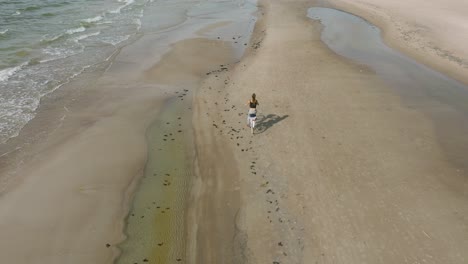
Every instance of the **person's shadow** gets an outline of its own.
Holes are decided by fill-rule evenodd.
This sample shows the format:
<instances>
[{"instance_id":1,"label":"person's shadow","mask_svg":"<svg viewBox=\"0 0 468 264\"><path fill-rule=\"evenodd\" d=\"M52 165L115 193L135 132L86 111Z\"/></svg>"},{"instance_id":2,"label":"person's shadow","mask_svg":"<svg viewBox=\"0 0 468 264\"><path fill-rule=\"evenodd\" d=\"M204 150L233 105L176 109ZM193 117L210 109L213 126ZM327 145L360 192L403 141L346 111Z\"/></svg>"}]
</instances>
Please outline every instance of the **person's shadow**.
<instances>
[{"instance_id":1,"label":"person's shadow","mask_svg":"<svg viewBox=\"0 0 468 264\"><path fill-rule=\"evenodd\" d=\"M259 134L264 132L274 125L275 124L287 118L290 115L277 116L279 115L273 114L272 114L265 115L259 115L256 122L255 129L255 134Z\"/></svg>"}]
</instances>

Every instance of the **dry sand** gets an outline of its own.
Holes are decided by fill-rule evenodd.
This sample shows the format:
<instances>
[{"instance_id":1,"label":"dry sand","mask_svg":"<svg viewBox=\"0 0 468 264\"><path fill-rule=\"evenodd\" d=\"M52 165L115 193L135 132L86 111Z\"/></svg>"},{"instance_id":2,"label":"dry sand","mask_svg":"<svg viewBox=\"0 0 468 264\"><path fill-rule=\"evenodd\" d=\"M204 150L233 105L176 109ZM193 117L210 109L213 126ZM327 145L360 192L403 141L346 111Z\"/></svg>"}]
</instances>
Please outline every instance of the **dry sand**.
<instances>
[{"instance_id":1,"label":"dry sand","mask_svg":"<svg viewBox=\"0 0 468 264\"><path fill-rule=\"evenodd\" d=\"M468 259L467 204L467 172L453 166L446 151L439 145L433 121L427 116L403 103L402 99L365 66L358 65L333 53L320 40L320 24L306 18L307 8L319 3L311 1L262 1L264 16L257 25L249 54L228 72L209 77L202 86L197 97L194 121L197 143L198 162L201 170L197 192L201 197L192 214L205 221L197 221L198 230L211 230L201 233L191 251L198 254L198 263L466 263ZM260 102L258 132L252 137L245 126L246 102L252 92L257 93ZM205 214L214 208L219 208L218 214ZM226 213L237 217L225 219ZM229 252L225 250L226 245L232 246ZM458 64L459 71L465 70Z\"/></svg>"}]
</instances>

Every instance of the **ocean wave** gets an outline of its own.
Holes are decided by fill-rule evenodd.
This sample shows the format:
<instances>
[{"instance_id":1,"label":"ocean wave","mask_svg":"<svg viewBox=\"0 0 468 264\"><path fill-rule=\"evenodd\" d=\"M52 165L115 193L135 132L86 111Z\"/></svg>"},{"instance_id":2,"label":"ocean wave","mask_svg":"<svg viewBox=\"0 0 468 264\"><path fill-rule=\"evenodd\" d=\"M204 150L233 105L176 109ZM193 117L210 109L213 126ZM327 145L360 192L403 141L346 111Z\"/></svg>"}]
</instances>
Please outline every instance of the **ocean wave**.
<instances>
[{"instance_id":1,"label":"ocean wave","mask_svg":"<svg viewBox=\"0 0 468 264\"><path fill-rule=\"evenodd\" d=\"M59 7L70 4L69 2L65 1L63 2L56 3L52 3L46 6L50 7Z\"/></svg>"},{"instance_id":2,"label":"ocean wave","mask_svg":"<svg viewBox=\"0 0 468 264\"><path fill-rule=\"evenodd\" d=\"M123 6L127 6L132 4L136 1L132 0L126 0L124 1L125 5Z\"/></svg>"},{"instance_id":3,"label":"ocean wave","mask_svg":"<svg viewBox=\"0 0 468 264\"><path fill-rule=\"evenodd\" d=\"M64 37L64 34L60 34L55 36L49 37L49 35L47 35L43 36L43 37L40 42L44 44L48 44L58 40Z\"/></svg>"},{"instance_id":4,"label":"ocean wave","mask_svg":"<svg viewBox=\"0 0 468 264\"><path fill-rule=\"evenodd\" d=\"M9 30L10 29L6 29L4 30L0 30L0 35L2 35L6 34Z\"/></svg>"},{"instance_id":5,"label":"ocean wave","mask_svg":"<svg viewBox=\"0 0 468 264\"><path fill-rule=\"evenodd\" d=\"M134 21L137 26L137 31L141 31L140 30L142 26L142 23L140 19L136 18L138 19L134 19Z\"/></svg>"},{"instance_id":6,"label":"ocean wave","mask_svg":"<svg viewBox=\"0 0 468 264\"><path fill-rule=\"evenodd\" d=\"M113 10L108 11L108 13L113 14L120 14L121 13L121 9L124 7L122 6L119 7Z\"/></svg>"},{"instance_id":7,"label":"ocean wave","mask_svg":"<svg viewBox=\"0 0 468 264\"><path fill-rule=\"evenodd\" d=\"M66 33L70 35L77 33L83 32L87 29L85 27L81 26L82 27L67 30Z\"/></svg>"},{"instance_id":8,"label":"ocean wave","mask_svg":"<svg viewBox=\"0 0 468 264\"><path fill-rule=\"evenodd\" d=\"M13 14L11 15L16 16L21 15L21 12L19 11L17 11Z\"/></svg>"},{"instance_id":9,"label":"ocean wave","mask_svg":"<svg viewBox=\"0 0 468 264\"><path fill-rule=\"evenodd\" d=\"M95 23L103 19L103 17L101 16L97 16L95 17L81 20L83 21L81 22L90 23Z\"/></svg>"},{"instance_id":10,"label":"ocean wave","mask_svg":"<svg viewBox=\"0 0 468 264\"><path fill-rule=\"evenodd\" d=\"M13 138L19 135L20 130L34 117L34 114L27 111L23 111L21 108L15 107L8 107L0 103L0 144L5 143L8 139Z\"/></svg>"},{"instance_id":11,"label":"ocean wave","mask_svg":"<svg viewBox=\"0 0 468 264\"><path fill-rule=\"evenodd\" d=\"M18 136L20 131L35 115L35 111L38 107L40 103L40 98L39 94L21 89L20 91L20 95L9 98L3 98L0 101L0 144L5 142L9 139Z\"/></svg>"},{"instance_id":12,"label":"ocean wave","mask_svg":"<svg viewBox=\"0 0 468 264\"><path fill-rule=\"evenodd\" d=\"M24 66L22 63L22 65L14 67L8 68L1 70L0 71L0 82L2 82L9 81L7 80Z\"/></svg>"},{"instance_id":13,"label":"ocean wave","mask_svg":"<svg viewBox=\"0 0 468 264\"><path fill-rule=\"evenodd\" d=\"M109 11L108 12L112 14L120 14L121 12L121 10L134 3L134 0L120 0L117 2L126 3L113 10Z\"/></svg>"},{"instance_id":14,"label":"ocean wave","mask_svg":"<svg viewBox=\"0 0 468 264\"><path fill-rule=\"evenodd\" d=\"M56 16L56 14L48 12L49 13L45 13L40 16L47 17L51 17Z\"/></svg>"},{"instance_id":15,"label":"ocean wave","mask_svg":"<svg viewBox=\"0 0 468 264\"><path fill-rule=\"evenodd\" d=\"M105 43L110 44L114 46L129 39L130 37L130 35L127 35L123 36L117 36L102 38L101 41Z\"/></svg>"},{"instance_id":16,"label":"ocean wave","mask_svg":"<svg viewBox=\"0 0 468 264\"><path fill-rule=\"evenodd\" d=\"M39 6L28 6L28 7L20 9L18 10L23 11L33 11L41 9L41 7Z\"/></svg>"},{"instance_id":17,"label":"ocean wave","mask_svg":"<svg viewBox=\"0 0 468 264\"><path fill-rule=\"evenodd\" d=\"M10 139L18 136L22 128L35 117L37 108L39 107L41 98L65 85L71 81L86 70L89 66L83 67L77 72L68 77L65 81L55 86L46 92L40 93L25 91L21 93L21 97L15 97L13 98L0 100L0 144L4 143ZM41 85L47 85L45 82Z\"/></svg>"},{"instance_id":18,"label":"ocean wave","mask_svg":"<svg viewBox=\"0 0 468 264\"><path fill-rule=\"evenodd\" d=\"M67 35L72 35L78 33L83 32L87 29L85 27L81 26L81 27L70 29L68 30L64 33L53 36L46 35L39 41L43 44L50 44L57 41L62 39Z\"/></svg>"},{"instance_id":19,"label":"ocean wave","mask_svg":"<svg viewBox=\"0 0 468 264\"><path fill-rule=\"evenodd\" d=\"M83 52L84 48L83 46L80 46L79 49L74 49L58 47L48 47L42 50L43 54L47 55L50 57L49 58L41 60L40 63L43 63L60 59L63 59L72 56L80 54Z\"/></svg>"},{"instance_id":20,"label":"ocean wave","mask_svg":"<svg viewBox=\"0 0 468 264\"><path fill-rule=\"evenodd\" d=\"M99 35L101 32L99 31L97 32L96 32L88 34L81 35L73 39L75 42L83 40L90 37Z\"/></svg>"}]
</instances>

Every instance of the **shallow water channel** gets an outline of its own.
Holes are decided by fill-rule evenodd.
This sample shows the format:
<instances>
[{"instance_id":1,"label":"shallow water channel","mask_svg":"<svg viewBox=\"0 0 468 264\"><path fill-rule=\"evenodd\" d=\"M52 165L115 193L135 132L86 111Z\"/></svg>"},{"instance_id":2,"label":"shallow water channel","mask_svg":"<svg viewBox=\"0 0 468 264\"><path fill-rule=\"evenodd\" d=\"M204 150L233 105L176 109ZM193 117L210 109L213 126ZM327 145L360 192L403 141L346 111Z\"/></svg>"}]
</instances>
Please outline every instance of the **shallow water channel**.
<instances>
[{"instance_id":1,"label":"shallow water channel","mask_svg":"<svg viewBox=\"0 0 468 264\"><path fill-rule=\"evenodd\" d=\"M120 246L122 254L116 263L175 263L185 260L185 219L186 201L189 188L192 170L193 152L193 133L191 124L192 116L191 107L192 93L188 90L176 91L177 95L166 102L158 119L147 129L148 151L147 164L127 220L126 233L129 239L125 240Z\"/></svg>"},{"instance_id":2,"label":"shallow water channel","mask_svg":"<svg viewBox=\"0 0 468 264\"><path fill-rule=\"evenodd\" d=\"M463 84L425 66L385 45L381 37L381 30L363 19L348 13L333 9L325 8L309 8L308 17L314 20L319 20L323 27L321 39L328 47L336 53L360 64L366 65L376 72L379 77L386 82L388 87L399 95L406 107L421 111L433 121L439 143L444 151L448 161L458 168L468 172L468 136L468 87Z\"/></svg>"}]
</instances>

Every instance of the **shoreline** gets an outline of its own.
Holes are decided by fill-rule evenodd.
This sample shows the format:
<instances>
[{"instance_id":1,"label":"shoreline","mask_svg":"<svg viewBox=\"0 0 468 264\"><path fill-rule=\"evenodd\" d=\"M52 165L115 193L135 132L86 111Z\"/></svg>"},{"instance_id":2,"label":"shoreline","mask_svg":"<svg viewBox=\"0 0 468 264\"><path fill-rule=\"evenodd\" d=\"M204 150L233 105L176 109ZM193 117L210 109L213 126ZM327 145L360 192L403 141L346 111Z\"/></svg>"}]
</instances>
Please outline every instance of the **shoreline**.
<instances>
[{"instance_id":1,"label":"shoreline","mask_svg":"<svg viewBox=\"0 0 468 264\"><path fill-rule=\"evenodd\" d=\"M9 142L12 149L17 142L27 139L19 152L2 156L2 178L8 184L2 194L0 202L0 229L5 230L4 235L16 238L9 241L0 241L2 248L0 255L1 260L19 263L30 263L32 259L49 263L84 263L110 263L119 253L115 245L124 240L125 236L122 232L126 215L131 208L131 204L146 160L146 144L142 144L145 138L146 129L160 113L164 101L178 88L193 84L195 76L218 67L219 62L230 63L224 59L232 55L226 52L232 46L227 35L245 33L251 23L247 18L239 18L240 22L226 24L229 33L220 41L213 41L209 55L211 63L205 59L201 65L200 72L190 73L181 79L174 73L170 79L165 79L163 84L159 84L153 79L165 57L182 45L181 51L186 50L192 45L210 45L199 38L215 38L221 28L217 25L197 38L198 28L218 23L216 19L206 20L200 19L200 24L183 23L192 33L187 36L188 42L181 36L169 39L174 44L164 55L156 56L164 47L152 45L157 36L150 33L131 45L122 49L102 75L98 72L97 77L71 83L66 87L53 93L45 99L36 118L23 129L20 135ZM55 209L53 213L45 215L38 211L45 206ZM22 176L8 179L3 177L8 171ZM231 50L242 49L241 42ZM60 243L43 243L48 240L60 241ZM24 241L30 234L37 238ZM173 63L176 58L168 58L167 63ZM19 219L25 221L20 225L14 223ZM46 193L47 185L55 187ZM169 72L163 67L160 75ZM242 40L249 36L236 36ZM250 12L249 7L240 12ZM27 204L32 196L34 201ZM194 55L201 57L203 53Z\"/></svg>"},{"instance_id":2,"label":"shoreline","mask_svg":"<svg viewBox=\"0 0 468 264\"><path fill-rule=\"evenodd\" d=\"M307 9L317 5L315 1L263 1L258 2L257 22L241 60L235 55L243 52L230 47L228 42L199 36L175 42L157 62L150 55L158 53L154 49L137 51L138 47L151 47L149 39L122 53L109 69L91 87L74 92L78 102L65 91L53 94L35 122L46 121L57 126L39 127L52 135L40 134L33 145L20 150L27 158L21 174L0 196L0 229L14 241L0 241L2 260L23 263L38 261L50 263L118 262L121 248L132 249L138 236L149 231L141 226L127 234L128 223L135 215L153 219L143 227L152 226L154 233L164 232L170 221L156 217L162 200L171 203L167 210L175 208L168 197L145 196L168 182L153 166L159 162L171 165L171 155L164 156L169 160L149 161L153 154L149 148L163 146L163 134L177 131L155 128L155 135L149 135L166 114L171 121L173 107L167 100L183 100L185 95L193 92L192 102L184 101L189 118L183 120L193 138L184 141L186 164L192 171L183 174L188 190L178 208L185 216L178 237L156 242L170 244L172 239L185 245L176 252L151 250L154 241L146 240L140 251L152 251L131 260L140 261L158 259L162 252L183 263L305 263L314 260L329 263L400 263L409 259L415 261L431 260L435 263L456 263L467 257L463 253L465 233L457 231L467 225L461 220L467 211L464 174L447 161L447 156L438 144L434 122L418 110L407 106L372 70L336 54L321 41L319 23L307 18ZM253 137L246 128L244 104L252 92L257 93L260 102L257 132ZM229 22L217 22L196 32L201 35L220 31ZM12 153L0 158L3 170L9 170L11 160L19 161L21 154ZM51 233L57 233L48 248L36 249ZM57 209L44 215L45 204ZM32 131L20 136L25 137L39 130L31 122ZM140 63L138 59L146 56L152 58ZM18 219L24 228L6 228L19 225ZM45 142L39 141L52 136L58 136ZM28 246L36 248L23 254ZM166 221L164 225L157 226L157 221ZM211 46L207 56L202 52ZM85 231L72 233L78 227ZM133 203L140 197L144 202Z\"/></svg>"},{"instance_id":3,"label":"shoreline","mask_svg":"<svg viewBox=\"0 0 468 264\"><path fill-rule=\"evenodd\" d=\"M382 38L388 46L396 50L422 64L464 84L468 86L468 56L449 48L447 38L439 39L437 33L432 28L424 26L423 22L428 22L429 17L422 17L412 18L408 17L402 12L386 9L382 3L377 3L373 4L365 2L356 3L356 2L351 3L347 0L327 0L325 4L317 5L323 7L329 7L356 15L370 22L380 28L382 32ZM466 38L454 39L458 42L467 42ZM443 17L431 17L438 22L442 21ZM415 9L418 3L413 3ZM450 3L455 3L455 0ZM463 22L468 23L468 21Z\"/></svg>"}]
</instances>

